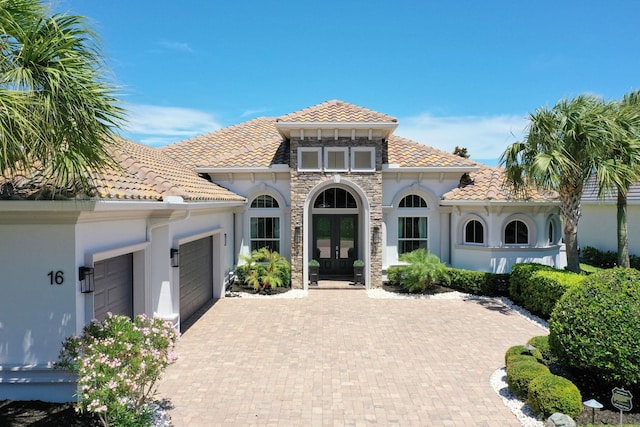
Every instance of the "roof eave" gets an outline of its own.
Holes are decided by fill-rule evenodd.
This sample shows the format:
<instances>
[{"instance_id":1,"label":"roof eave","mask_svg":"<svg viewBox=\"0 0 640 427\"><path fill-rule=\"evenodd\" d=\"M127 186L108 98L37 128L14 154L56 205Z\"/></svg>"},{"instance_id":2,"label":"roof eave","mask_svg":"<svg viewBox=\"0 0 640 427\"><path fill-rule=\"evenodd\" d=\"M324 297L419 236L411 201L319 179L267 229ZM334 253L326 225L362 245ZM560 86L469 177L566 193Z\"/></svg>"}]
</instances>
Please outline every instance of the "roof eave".
<instances>
[{"instance_id":1,"label":"roof eave","mask_svg":"<svg viewBox=\"0 0 640 427\"><path fill-rule=\"evenodd\" d=\"M398 126L398 123L390 122L290 122L276 121L275 126L279 133L284 137L288 139L290 138L292 130L298 130L302 129L306 130L333 129L339 130L362 129L383 130L383 138L388 138Z\"/></svg>"},{"instance_id":2,"label":"roof eave","mask_svg":"<svg viewBox=\"0 0 640 427\"><path fill-rule=\"evenodd\" d=\"M532 205L530 204L560 206L560 200L551 200L547 199L539 200L534 200L530 199L524 200L495 200L491 199L477 200L445 200L440 200L440 205L445 206L521 206L519 205L528 206Z\"/></svg>"},{"instance_id":3,"label":"roof eave","mask_svg":"<svg viewBox=\"0 0 640 427\"><path fill-rule=\"evenodd\" d=\"M196 173L216 174L225 173L290 173L290 166L286 164L275 164L270 166L239 167L221 167L207 166L193 168Z\"/></svg>"},{"instance_id":4,"label":"roof eave","mask_svg":"<svg viewBox=\"0 0 640 427\"><path fill-rule=\"evenodd\" d=\"M425 167L402 167L396 164L382 164L382 173L420 172L423 173L428 172L439 173L443 172L458 173L468 173L477 171L482 168L479 166L441 166L431 167L433 166Z\"/></svg>"}]
</instances>

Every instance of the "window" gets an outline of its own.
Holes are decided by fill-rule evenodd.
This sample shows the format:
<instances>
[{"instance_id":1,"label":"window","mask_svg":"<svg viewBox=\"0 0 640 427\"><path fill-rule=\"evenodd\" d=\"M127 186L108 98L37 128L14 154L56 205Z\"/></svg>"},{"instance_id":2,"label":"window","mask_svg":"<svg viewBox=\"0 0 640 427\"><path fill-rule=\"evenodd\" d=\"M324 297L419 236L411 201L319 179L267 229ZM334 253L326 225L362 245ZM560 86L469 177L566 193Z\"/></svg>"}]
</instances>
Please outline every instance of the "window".
<instances>
[{"instance_id":1,"label":"window","mask_svg":"<svg viewBox=\"0 0 640 427\"><path fill-rule=\"evenodd\" d=\"M375 171L375 147L355 147L351 149L351 170L356 171Z\"/></svg>"},{"instance_id":2,"label":"window","mask_svg":"<svg viewBox=\"0 0 640 427\"><path fill-rule=\"evenodd\" d=\"M273 251L280 252L280 226L278 217L252 217L250 226L251 228L251 251L265 247Z\"/></svg>"},{"instance_id":3,"label":"window","mask_svg":"<svg viewBox=\"0 0 640 427\"><path fill-rule=\"evenodd\" d=\"M528 233L528 227L523 221L515 220L508 223L505 229L505 244L529 244Z\"/></svg>"},{"instance_id":4,"label":"window","mask_svg":"<svg viewBox=\"0 0 640 427\"><path fill-rule=\"evenodd\" d=\"M427 223L427 217L400 217L398 220L398 251L399 255L421 248L427 249L427 238L428 234Z\"/></svg>"},{"instance_id":5,"label":"window","mask_svg":"<svg viewBox=\"0 0 640 427\"><path fill-rule=\"evenodd\" d=\"M302 147L298 149L298 170L315 171L321 170L321 147L308 147L302 148Z\"/></svg>"},{"instance_id":6,"label":"window","mask_svg":"<svg viewBox=\"0 0 640 427\"><path fill-rule=\"evenodd\" d=\"M553 244L555 243L554 234L554 230L553 221L550 221L548 227L548 244L552 245Z\"/></svg>"},{"instance_id":7,"label":"window","mask_svg":"<svg viewBox=\"0 0 640 427\"><path fill-rule=\"evenodd\" d=\"M426 208L427 206L426 202L423 198L419 196L414 194L415 195L409 195L403 198L400 202L399 207L402 208Z\"/></svg>"},{"instance_id":8,"label":"window","mask_svg":"<svg viewBox=\"0 0 640 427\"><path fill-rule=\"evenodd\" d=\"M351 193L344 189L340 188L329 188L318 195L314 203L314 208L358 208L355 199Z\"/></svg>"},{"instance_id":9,"label":"window","mask_svg":"<svg viewBox=\"0 0 640 427\"><path fill-rule=\"evenodd\" d=\"M484 228L481 222L476 220L472 220L466 223L465 230L464 241L465 243L480 244L484 244Z\"/></svg>"},{"instance_id":10,"label":"window","mask_svg":"<svg viewBox=\"0 0 640 427\"><path fill-rule=\"evenodd\" d=\"M253 199L251 204L251 208L279 208L279 204L272 196L266 195L260 195Z\"/></svg>"},{"instance_id":11,"label":"window","mask_svg":"<svg viewBox=\"0 0 640 427\"><path fill-rule=\"evenodd\" d=\"M328 171L348 171L348 150L345 148L325 148L324 155L324 169Z\"/></svg>"}]
</instances>

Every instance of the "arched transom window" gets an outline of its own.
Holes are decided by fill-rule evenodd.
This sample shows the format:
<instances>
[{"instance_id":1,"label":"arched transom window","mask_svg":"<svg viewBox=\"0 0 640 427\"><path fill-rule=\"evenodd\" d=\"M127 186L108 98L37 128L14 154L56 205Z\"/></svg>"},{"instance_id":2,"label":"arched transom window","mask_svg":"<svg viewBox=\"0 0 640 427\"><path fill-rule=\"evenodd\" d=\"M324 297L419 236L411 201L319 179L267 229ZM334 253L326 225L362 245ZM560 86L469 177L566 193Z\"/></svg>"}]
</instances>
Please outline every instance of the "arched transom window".
<instances>
[{"instance_id":1,"label":"arched transom window","mask_svg":"<svg viewBox=\"0 0 640 427\"><path fill-rule=\"evenodd\" d=\"M272 196L268 195L259 195L253 199L251 204L251 208L279 208L278 202Z\"/></svg>"},{"instance_id":2,"label":"arched transom window","mask_svg":"<svg viewBox=\"0 0 640 427\"><path fill-rule=\"evenodd\" d=\"M514 220L509 222L505 228L505 233L504 238L505 244L529 244L528 226L522 221L518 220Z\"/></svg>"},{"instance_id":3,"label":"arched transom window","mask_svg":"<svg viewBox=\"0 0 640 427\"><path fill-rule=\"evenodd\" d=\"M318 195L314 203L314 208L357 208L356 200L350 192L341 188L329 188Z\"/></svg>"}]
</instances>

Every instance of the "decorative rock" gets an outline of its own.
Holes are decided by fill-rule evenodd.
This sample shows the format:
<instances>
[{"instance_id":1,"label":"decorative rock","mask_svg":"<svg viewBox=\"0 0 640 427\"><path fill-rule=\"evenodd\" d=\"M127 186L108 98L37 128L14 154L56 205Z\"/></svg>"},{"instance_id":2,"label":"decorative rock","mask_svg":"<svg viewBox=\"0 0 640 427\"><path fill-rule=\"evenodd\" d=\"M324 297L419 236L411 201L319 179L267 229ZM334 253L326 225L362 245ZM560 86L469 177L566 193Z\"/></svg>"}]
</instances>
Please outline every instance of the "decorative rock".
<instances>
[{"instance_id":1,"label":"decorative rock","mask_svg":"<svg viewBox=\"0 0 640 427\"><path fill-rule=\"evenodd\" d=\"M560 413L554 413L548 418L546 423L546 427L576 427L576 423L572 418L567 415Z\"/></svg>"}]
</instances>

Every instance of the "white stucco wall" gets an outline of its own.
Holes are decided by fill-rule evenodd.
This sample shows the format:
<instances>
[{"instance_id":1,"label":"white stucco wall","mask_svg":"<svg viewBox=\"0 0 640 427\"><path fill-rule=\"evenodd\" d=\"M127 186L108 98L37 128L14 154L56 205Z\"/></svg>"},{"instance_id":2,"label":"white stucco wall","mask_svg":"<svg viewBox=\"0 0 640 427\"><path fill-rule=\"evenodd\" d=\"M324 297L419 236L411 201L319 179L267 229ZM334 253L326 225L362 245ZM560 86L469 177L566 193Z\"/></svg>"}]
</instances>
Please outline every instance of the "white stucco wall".
<instances>
[{"instance_id":1,"label":"white stucco wall","mask_svg":"<svg viewBox=\"0 0 640 427\"><path fill-rule=\"evenodd\" d=\"M45 398L51 395L55 399L73 390L67 382L55 383L49 381L69 379L64 375L49 376L49 362L57 360L61 342L76 331L76 316L75 299L77 279L77 271L74 259L74 224L34 224L24 225L4 223L0 225L2 240L0 247L0 268L2 272L0 306L0 400L9 396L16 400L23 397ZM46 394L32 394L33 390L30 384L23 380L40 376L40 381L48 382L52 389ZM55 284L55 276L58 271L62 275L61 284ZM49 272L53 272L54 283L52 286Z\"/></svg>"},{"instance_id":2,"label":"white stucco wall","mask_svg":"<svg viewBox=\"0 0 640 427\"><path fill-rule=\"evenodd\" d=\"M617 252L617 214L615 202L606 203L600 202L582 202L582 216L579 223L578 232L578 243L580 247L591 246L601 250ZM640 203L637 202L628 204L627 219L627 225L630 254L640 255Z\"/></svg>"}]
</instances>

